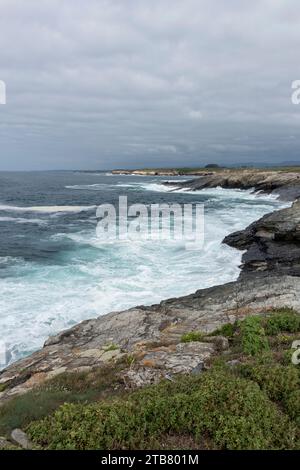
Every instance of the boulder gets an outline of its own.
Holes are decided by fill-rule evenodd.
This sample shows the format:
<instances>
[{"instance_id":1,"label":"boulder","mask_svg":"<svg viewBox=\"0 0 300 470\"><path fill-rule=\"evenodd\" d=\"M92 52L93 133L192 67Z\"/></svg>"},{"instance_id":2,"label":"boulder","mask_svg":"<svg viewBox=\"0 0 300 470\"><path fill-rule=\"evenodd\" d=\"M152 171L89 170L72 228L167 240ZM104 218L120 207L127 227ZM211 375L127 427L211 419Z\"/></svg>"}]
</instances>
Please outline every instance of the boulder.
<instances>
[{"instance_id":1,"label":"boulder","mask_svg":"<svg viewBox=\"0 0 300 470\"><path fill-rule=\"evenodd\" d=\"M17 444L24 449L32 449L32 444L27 436L25 432L20 429L16 428L18 429L14 429L11 433L11 439Z\"/></svg>"}]
</instances>

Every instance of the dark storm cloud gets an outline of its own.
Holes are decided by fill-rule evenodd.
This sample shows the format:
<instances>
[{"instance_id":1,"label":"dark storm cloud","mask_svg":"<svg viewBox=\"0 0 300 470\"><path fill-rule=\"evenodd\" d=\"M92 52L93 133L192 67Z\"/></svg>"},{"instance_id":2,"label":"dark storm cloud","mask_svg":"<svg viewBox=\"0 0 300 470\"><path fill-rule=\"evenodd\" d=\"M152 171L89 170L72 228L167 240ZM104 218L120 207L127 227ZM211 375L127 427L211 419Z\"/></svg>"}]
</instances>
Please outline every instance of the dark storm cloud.
<instances>
[{"instance_id":1,"label":"dark storm cloud","mask_svg":"<svg viewBox=\"0 0 300 470\"><path fill-rule=\"evenodd\" d=\"M258 0L250 2L238 0L108 0L25 0L0 0L0 78L7 84L7 105L0 105L0 169L59 168L103 168L152 165L198 165L209 162L246 162L299 160L299 141L300 107L291 104L291 82L300 77L297 55L300 44L300 10L297 0Z\"/></svg>"}]
</instances>

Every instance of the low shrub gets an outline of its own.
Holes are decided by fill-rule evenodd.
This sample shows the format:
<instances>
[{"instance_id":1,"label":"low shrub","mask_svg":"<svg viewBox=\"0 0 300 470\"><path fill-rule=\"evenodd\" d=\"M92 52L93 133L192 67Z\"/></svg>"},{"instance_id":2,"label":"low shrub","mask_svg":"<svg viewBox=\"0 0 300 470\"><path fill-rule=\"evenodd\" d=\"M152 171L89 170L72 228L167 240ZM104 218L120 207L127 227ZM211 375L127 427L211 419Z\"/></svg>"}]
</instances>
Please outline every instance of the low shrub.
<instances>
[{"instance_id":1,"label":"low shrub","mask_svg":"<svg viewBox=\"0 0 300 470\"><path fill-rule=\"evenodd\" d=\"M250 377L257 382L272 400L277 401L281 401L288 397L290 393L300 388L300 382L297 368L292 365L286 366L279 364L273 364L271 365L257 365L250 368Z\"/></svg>"},{"instance_id":2,"label":"low shrub","mask_svg":"<svg viewBox=\"0 0 300 470\"><path fill-rule=\"evenodd\" d=\"M270 317L252 316L234 324L227 324L211 335L220 334L231 338L232 349L222 354L216 352L211 362L211 369L200 374L180 376L174 381L167 381L132 392L125 391L122 374L136 362L134 356L128 355L112 365L86 373L63 374L54 378L38 389L9 401L0 408L0 434L4 434L16 427L26 429L36 446L48 449L143 449L164 448L169 436L179 442L190 442L194 448L241 449L299 449L300 401L300 367L290 363L293 350L285 350L281 345L287 345L295 336L298 318L295 312L285 309L271 313ZM204 333L192 331L182 336L181 340L185 342L206 340ZM238 361L236 366L225 365L230 359Z\"/></svg>"},{"instance_id":3,"label":"low shrub","mask_svg":"<svg viewBox=\"0 0 300 470\"><path fill-rule=\"evenodd\" d=\"M188 332L182 335L181 340L182 343L185 343L197 341L202 341L204 334L200 332L194 331L190 331L192 332Z\"/></svg>"},{"instance_id":4,"label":"low shrub","mask_svg":"<svg viewBox=\"0 0 300 470\"><path fill-rule=\"evenodd\" d=\"M265 331L267 335L276 335L282 332L295 333L300 332L300 315L292 309L285 308L287 309L277 310L270 316L263 321L264 325Z\"/></svg>"},{"instance_id":5,"label":"low shrub","mask_svg":"<svg viewBox=\"0 0 300 470\"><path fill-rule=\"evenodd\" d=\"M288 414L292 419L296 421L297 425L300 426L300 391L299 389L292 392L291 392L285 402L285 406Z\"/></svg>"},{"instance_id":6,"label":"low shrub","mask_svg":"<svg viewBox=\"0 0 300 470\"><path fill-rule=\"evenodd\" d=\"M92 402L111 395L118 393L118 387L122 388L118 375L118 371L122 368L122 364L116 364L112 367L107 366L95 371L85 372L63 373L48 381L43 385L23 395L14 398L3 404L0 408L0 435L10 434L11 430L15 428L23 428L28 425L31 421L40 419L54 412L58 407L67 402L82 403Z\"/></svg>"},{"instance_id":7,"label":"low shrub","mask_svg":"<svg viewBox=\"0 0 300 470\"><path fill-rule=\"evenodd\" d=\"M222 368L215 368L198 377L186 377L177 379L174 383L162 383L128 395L126 399L118 399L110 403L104 402L87 405L66 404L61 407L51 416L30 425L27 432L35 443L50 449L132 449L149 448L149 442L159 441L159 437L168 433L178 433L191 435L199 442L203 435L209 435L218 448L227 449L271 449L296 448L297 427L290 421L255 383L246 379L237 377Z\"/></svg>"},{"instance_id":8,"label":"low shrub","mask_svg":"<svg viewBox=\"0 0 300 470\"><path fill-rule=\"evenodd\" d=\"M299 372L296 367L290 364L287 366L280 364L273 363L271 364L257 364L244 367L244 375L258 383L261 388L271 400L281 404L292 419L299 421L300 415L300 400L298 406L296 403L296 397L300 398L299 396L300 384Z\"/></svg>"},{"instance_id":9,"label":"low shrub","mask_svg":"<svg viewBox=\"0 0 300 470\"><path fill-rule=\"evenodd\" d=\"M226 323L228 324L224 324L223 326L216 330L209 334L211 335L208 336L212 336L219 335L224 336L229 338L233 337L238 328L238 327L237 323Z\"/></svg>"},{"instance_id":10,"label":"low shrub","mask_svg":"<svg viewBox=\"0 0 300 470\"><path fill-rule=\"evenodd\" d=\"M243 352L248 355L256 355L263 352L269 351L269 345L268 340L266 336L265 331L262 325L262 321L260 317L252 316L242 321L240 325L240 335Z\"/></svg>"},{"instance_id":11,"label":"low shrub","mask_svg":"<svg viewBox=\"0 0 300 470\"><path fill-rule=\"evenodd\" d=\"M106 352L113 351L120 349L119 346L113 343L109 344L104 348L105 353Z\"/></svg>"}]
</instances>

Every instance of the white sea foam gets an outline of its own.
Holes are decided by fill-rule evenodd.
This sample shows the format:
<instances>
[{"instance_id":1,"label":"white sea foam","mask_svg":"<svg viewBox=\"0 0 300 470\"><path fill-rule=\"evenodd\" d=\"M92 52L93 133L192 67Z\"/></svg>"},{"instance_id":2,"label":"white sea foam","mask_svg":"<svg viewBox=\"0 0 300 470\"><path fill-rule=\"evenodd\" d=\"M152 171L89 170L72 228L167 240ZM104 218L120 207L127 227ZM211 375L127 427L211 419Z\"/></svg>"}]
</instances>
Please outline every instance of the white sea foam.
<instances>
[{"instance_id":1,"label":"white sea foam","mask_svg":"<svg viewBox=\"0 0 300 470\"><path fill-rule=\"evenodd\" d=\"M107 244L96 238L95 229L86 227L82 232L56 234L52 239L73 239L75 249L62 252L61 263L44 265L36 263L23 262L22 269L26 275L19 276L19 265L12 259L0 258L0 327L1 335L5 340L11 353L11 361L15 360L40 347L47 337L88 318L96 317L110 311L126 309L139 304L152 304L166 298L188 294L196 290L231 281L238 277L241 252L221 243L226 235L243 228L266 213L282 206L280 202L265 196L258 197L249 191L223 190L218 188L201 192L207 196L207 207L205 219L205 242L204 249L197 251L186 251L183 242L157 242L139 241ZM44 212L65 212L87 210L94 206L51 206L37 209ZM1 272L8 263L10 267L9 276L1 277ZM143 183L144 188L153 190L153 183ZM169 191L168 187L157 185L161 191ZM21 208L21 210L29 211L33 208ZM5 206L7 210L14 210L9 206Z\"/></svg>"},{"instance_id":2,"label":"white sea foam","mask_svg":"<svg viewBox=\"0 0 300 470\"><path fill-rule=\"evenodd\" d=\"M0 211L19 212L26 212L49 213L55 213L64 212L62 213L72 212L76 213L77 212L88 211L96 208L98 206L41 206L36 206L26 207L18 206L4 205L0 204Z\"/></svg>"},{"instance_id":3,"label":"white sea foam","mask_svg":"<svg viewBox=\"0 0 300 470\"><path fill-rule=\"evenodd\" d=\"M163 184L152 182L146 183L138 182L139 183L135 182L131 183L121 183L117 184L118 187L122 187L135 190L144 190L158 192L170 192L175 191L179 192L179 191L183 192L184 190L173 186L161 185Z\"/></svg>"},{"instance_id":4,"label":"white sea foam","mask_svg":"<svg viewBox=\"0 0 300 470\"><path fill-rule=\"evenodd\" d=\"M232 198L241 197L248 200L251 199L262 198L268 200L272 200L276 201L278 199L278 195L272 194L266 194L254 191L254 188L246 190L238 189L231 189L219 187L213 188L206 188L199 190L195 190L191 191L189 187L183 188L177 186L160 184L160 183L151 182L149 183L140 184L138 183L133 183L132 185L134 188L137 184L146 191L163 192L188 193L188 194L195 195L220 196L225 199ZM173 184L179 181L172 181Z\"/></svg>"},{"instance_id":5,"label":"white sea foam","mask_svg":"<svg viewBox=\"0 0 300 470\"><path fill-rule=\"evenodd\" d=\"M279 195L273 194L267 194L255 191L254 188L245 190L239 189L231 189L219 187L213 188L206 188L199 190L191 191L190 188L182 188L178 186L165 185L161 183L151 181L146 183L137 182L127 183L119 183L117 186L135 190L140 189L148 191L164 193L180 193L189 194L193 196L199 195L204 196L211 196L210 200L220 200L220 198L224 200L235 199L253 200L254 201L259 199L267 201L276 202L282 207L287 207L291 205L290 201L286 203L278 200ZM172 180L171 183L178 183L178 180Z\"/></svg>"},{"instance_id":6,"label":"white sea foam","mask_svg":"<svg viewBox=\"0 0 300 470\"><path fill-rule=\"evenodd\" d=\"M0 256L0 267L1 265L4 266L14 264L23 264L23 259L15 257L9 256Z\"/></svg>"},{"instance_id":7,"label":"white sea foam","mask_svg":"<svg viewBox=\"0 0 300 470\"><path fill-rule=\"evenodd\" d=\"M103 191L103 189L108 189L110 186L106 184L102 183L94 183L96 184L80 185L73 185L65 186L66 189L79 190L88 190L99 191L99 190Z\"/></svg>"},{"instance_id":8,"label":"white sea foam","mask_svg":"<svg viewBox=\"0 0 300 470\"><path fill-rule=\"evenodd\" d=\"M47 221L40 219L31 219L16 217L0 217L0 222L10 222L24 224L34 224L43 225L47 224Z\"/></svg>"}]
</instances>

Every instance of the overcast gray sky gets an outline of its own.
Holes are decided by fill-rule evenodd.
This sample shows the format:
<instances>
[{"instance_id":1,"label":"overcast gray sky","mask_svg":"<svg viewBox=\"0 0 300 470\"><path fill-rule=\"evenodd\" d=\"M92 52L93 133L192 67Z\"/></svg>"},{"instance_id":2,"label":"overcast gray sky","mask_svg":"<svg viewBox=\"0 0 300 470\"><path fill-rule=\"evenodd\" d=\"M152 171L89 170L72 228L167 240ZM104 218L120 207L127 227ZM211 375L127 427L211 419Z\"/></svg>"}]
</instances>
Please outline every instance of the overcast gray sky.
<instances>
[{"instance_id":1,"label":"overcast gray sky","mask_svg":"<svg viewBox=\"0 0 300 470\"><path fill-rule=\"evenodd\" d=\"M300 161L300 106L291 104L291 82L300 78L300 0L90 0L0 0L0 79L7 84L7 105L0 105L0 169L106 169L116 167L199 165L211 163Z\"/></svg>"}]
</instances>

